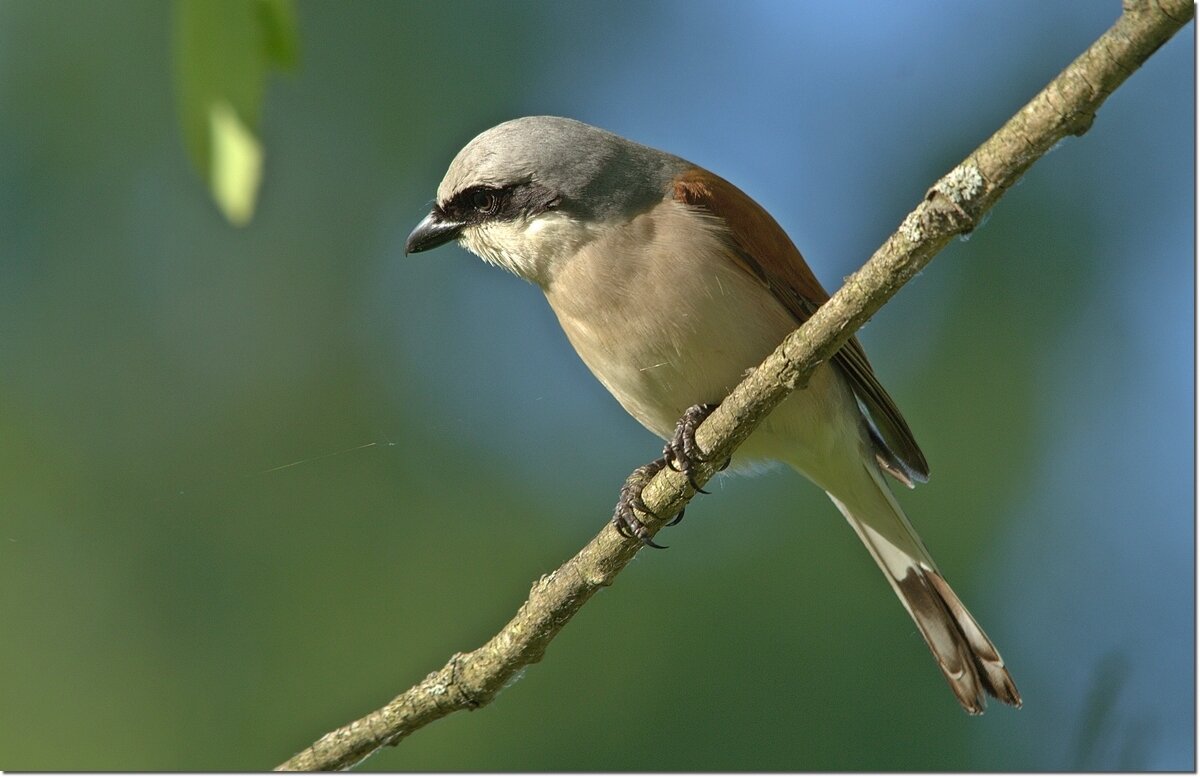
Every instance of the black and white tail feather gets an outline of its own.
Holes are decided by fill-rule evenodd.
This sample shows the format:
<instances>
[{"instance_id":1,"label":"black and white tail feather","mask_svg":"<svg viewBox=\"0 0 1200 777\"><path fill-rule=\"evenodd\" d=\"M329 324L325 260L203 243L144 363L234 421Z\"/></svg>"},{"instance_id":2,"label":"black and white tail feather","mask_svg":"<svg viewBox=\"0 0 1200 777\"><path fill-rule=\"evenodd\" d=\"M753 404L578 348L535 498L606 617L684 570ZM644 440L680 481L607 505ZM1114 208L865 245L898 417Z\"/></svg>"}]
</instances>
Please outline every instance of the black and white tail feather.
<instances>
[{"instance_id":1,"label":"black and white tail feather","mask_svg":"<svg viewBox=\"0 0 1200 777\"><path fill-rule=\"evenodd\" d=\"M965 710L971 714L983 714L987 694L1015 707L1021 707L1021 697L996 648L942 576L883 479L880 469L871 461L863 461L863 470L866 477L852 495L844 495L845 500L829 495L868 549L920 631L950 687Z\"/></svg>"}]
</instances>

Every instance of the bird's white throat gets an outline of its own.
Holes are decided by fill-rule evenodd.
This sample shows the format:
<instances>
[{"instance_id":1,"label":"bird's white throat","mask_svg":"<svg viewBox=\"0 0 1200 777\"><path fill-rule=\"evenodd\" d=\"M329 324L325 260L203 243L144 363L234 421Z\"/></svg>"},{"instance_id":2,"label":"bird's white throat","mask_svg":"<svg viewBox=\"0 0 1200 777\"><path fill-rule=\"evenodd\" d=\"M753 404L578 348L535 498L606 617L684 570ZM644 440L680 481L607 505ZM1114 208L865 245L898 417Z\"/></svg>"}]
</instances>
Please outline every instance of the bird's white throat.
<instances>
[{"instance_id":1,"label":"bird's white throat","mask_svg":"<svg viewBox=\"0 0 1200 777\"><path fill-rule=\"evenodd\" d=\"M528 219L524 218L508 221L487 222L465 228L460 238L461 245L484 260L543 287L549 284L558 266L576 254L583 246L599 237L603 230L559 211L549 211Z\"/></svg>"}]
</instances>

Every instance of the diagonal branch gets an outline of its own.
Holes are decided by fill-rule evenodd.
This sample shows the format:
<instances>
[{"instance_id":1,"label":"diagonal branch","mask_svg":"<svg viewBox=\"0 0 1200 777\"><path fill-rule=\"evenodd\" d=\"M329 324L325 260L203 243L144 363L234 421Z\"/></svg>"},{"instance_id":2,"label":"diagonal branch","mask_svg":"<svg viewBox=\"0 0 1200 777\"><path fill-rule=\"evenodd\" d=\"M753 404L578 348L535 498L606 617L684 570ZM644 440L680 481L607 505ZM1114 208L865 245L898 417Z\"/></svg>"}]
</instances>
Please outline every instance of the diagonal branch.
<instances>
[{"instance_id":1,"label":"diagonal branch","mask_svg":"<svg viewBox=\"0 0 1200 777\"><path fill-rule=\"evenodd\" d=\"M1032 164L1064 137L1086 133L1103 101L1153 53L1195 15L1191 0L1124 0L1124 12L1114 25L969 157L934 184L920 204L861 269L847 279L843 287L736 388L698 429L696 439L711 461L723 462L775 406L794 390L804 386L816 367L826 360L956 235L967 233ZM512 620L494 637L473 652L455 654L446 665L381 708L325 736L277 768L281 770L326 770L352 767L384 745L394 745L419 728L454 711L485 706L522 668L541 659L548 644L595 592L608 585L641 548L637 541L624 539L610 525L560 568L538 580ZM660 472L642 492L646 503L658 516L674 516L694 494L685 477L668 469ZM701 486L714 474L712 465L701 463L695 481ZM651 519L647 528L656 533L665 520Z\"/></svg>"}]
</instances>

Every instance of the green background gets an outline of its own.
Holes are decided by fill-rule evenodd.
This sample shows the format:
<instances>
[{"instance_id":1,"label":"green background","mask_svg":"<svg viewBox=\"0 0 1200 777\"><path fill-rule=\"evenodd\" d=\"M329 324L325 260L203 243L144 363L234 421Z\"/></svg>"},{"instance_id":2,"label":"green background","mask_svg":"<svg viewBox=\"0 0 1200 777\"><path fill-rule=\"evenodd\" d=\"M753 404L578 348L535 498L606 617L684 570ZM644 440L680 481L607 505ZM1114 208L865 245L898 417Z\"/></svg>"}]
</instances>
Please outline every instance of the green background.
<instances>
[{"instance_id":1,"label":"green background","mask_svg":"<svg viewBox=\"0 0 1200 777\"><path fill-rule=\"evenodd\" d=\"M8 2L0 5L0 769L268 769L328 730L372 709L500 628L536 579L573 553L604 524L624 475L659 449L584 370L536 290L451 247L405 259L402 248L456 149L494 122L535 112L569 115L692 159L736 182L778 216L829 288L867 259L935 180L970 151L1113 22L1118 1L974 3L299 3L300 67L269 82L261 122L268 155L259 213L245 230L226 225L188 164L172 94L171 5L159 2ZM1012 190L969 241L956 241L865 328L861 338L932 462L932 483L900 497L950 580L1002 650L1027 703L972 719L960 712L908 618L825 496L789 472L720 480L665 537L669 552L645 552L575 619L538 664L483 711L446 718L364 764L366 769L1194 769L1193 26L1189 26L1109 99L1088 136L1064 142Z\"/></svg>"}]
</instances>

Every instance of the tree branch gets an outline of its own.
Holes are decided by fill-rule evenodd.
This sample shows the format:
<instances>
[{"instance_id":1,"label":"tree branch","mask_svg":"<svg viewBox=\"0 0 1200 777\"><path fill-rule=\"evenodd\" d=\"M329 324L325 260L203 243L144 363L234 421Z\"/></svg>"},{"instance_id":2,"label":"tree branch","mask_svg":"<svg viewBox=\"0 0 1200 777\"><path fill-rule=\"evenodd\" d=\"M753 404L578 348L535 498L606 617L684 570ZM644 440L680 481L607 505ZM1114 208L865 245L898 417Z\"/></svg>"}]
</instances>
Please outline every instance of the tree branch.
<instances>
[{"instance_id":1,"label":"tree branch","mask_svg":"<svg viewBox=\"0 0 1200 777\"><path fill-rule=\"evenodd\" d=\"M711 461L723 462L771 410L796 388L803 387L818 365L825 361L956 235L968 233L1029 167L1066 135L1083 135L1091 126L1097 109L1116 88L1195 14L1191 0L1124 0L1124 12L1115 24L976 151L933 185L919 205L862 268L847 279L844 286L737 387L698 429L696 439ZM541 659L548 644L595 592L608 585L641 548L639 542L622 538L609 526L558 569L537 581L513 619L494 637L473 652L455 654L446 665L378 710L327 735L283 764L278 770L327 770L351 767L384 745L393 745L419 728L456 710L478 708L488 703L524 667ZM666 468L643 491L644 501L658 516L677 515L694 493L683 476ZM701 486L714 474L712 464L700 464L696 479ZM665 520L650 519L647 528L656 533Z\"/></svg>"}]
</instances>

